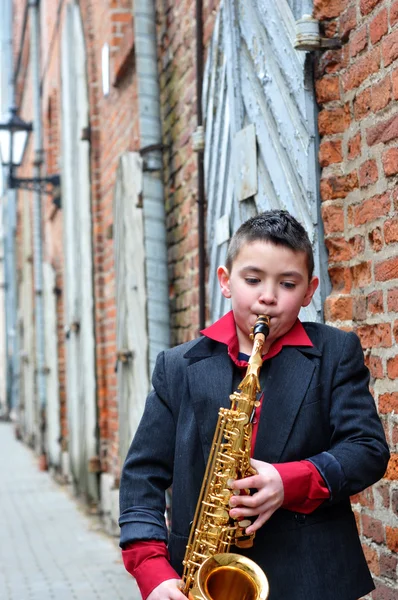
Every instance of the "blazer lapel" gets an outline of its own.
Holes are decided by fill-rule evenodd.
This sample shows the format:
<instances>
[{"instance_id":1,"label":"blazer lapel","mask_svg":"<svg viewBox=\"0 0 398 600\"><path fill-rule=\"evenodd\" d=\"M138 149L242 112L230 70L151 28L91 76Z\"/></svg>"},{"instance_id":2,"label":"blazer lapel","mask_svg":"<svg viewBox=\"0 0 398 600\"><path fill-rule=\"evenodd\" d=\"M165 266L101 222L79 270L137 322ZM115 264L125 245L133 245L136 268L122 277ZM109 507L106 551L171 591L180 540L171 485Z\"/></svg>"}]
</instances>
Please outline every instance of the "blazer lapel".
<instances>
[{"instance_id":1,"label":"blazer lapel","mask_svg":"<svg viewBox=\"0 0 398 600\"><path fill-rule=\"evenodd\" d=\"M295 420L310 383L315 367L314 363L296 348L285 346L282 351L272 359L264 389L264 395L256 441L254 456L266 461L275 463L279 462L287 442ZM307 354L321 354L315 349L309 348Z\"/></svg>"},{"instance_id":2,"label":"blazer lapel","mask_svg":"<svg viewBox=\"0 0 398 600\"><path fill-rule=\"evenodd\" d=\"M198 425L205 463L207 462L213 438L217 423L219 407L230 408L230 402L229 397L232 392L233 374L233 364L227 353L226 348L220 352L193 362L187 369L190 394L192 401L195 417ZM216 374L211 377L210 374Z\"/></svg>"}]
</instances>

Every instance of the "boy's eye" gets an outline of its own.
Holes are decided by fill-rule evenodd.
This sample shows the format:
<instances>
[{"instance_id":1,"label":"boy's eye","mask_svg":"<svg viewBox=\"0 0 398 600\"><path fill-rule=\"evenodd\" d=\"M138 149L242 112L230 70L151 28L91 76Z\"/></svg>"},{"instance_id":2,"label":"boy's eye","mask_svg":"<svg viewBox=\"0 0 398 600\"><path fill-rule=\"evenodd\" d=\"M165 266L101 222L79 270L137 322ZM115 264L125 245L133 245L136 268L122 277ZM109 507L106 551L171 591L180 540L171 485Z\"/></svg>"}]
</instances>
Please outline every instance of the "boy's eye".
<instances>
[{"instance_id":1,"label":"boy's eye","mask_svg":"<svg viewBox=\"0 0 398 600\"><path fill-rule=\"evenodd\" d=\"M245 280L249 285L253 285L257 284L260 280L258 278L252 277L246 277Z\"/></svg>"},{"instance_id":2,"label":"boy's eye","mask_svg":"<svg viewBox=\"0 0 398 600\"><path fill-rule=\"evenodd\" d=\"M293 282L281 282L281 285L287 289L294 289L296 286L297 285Z\"/></svg>"}]
</instances>

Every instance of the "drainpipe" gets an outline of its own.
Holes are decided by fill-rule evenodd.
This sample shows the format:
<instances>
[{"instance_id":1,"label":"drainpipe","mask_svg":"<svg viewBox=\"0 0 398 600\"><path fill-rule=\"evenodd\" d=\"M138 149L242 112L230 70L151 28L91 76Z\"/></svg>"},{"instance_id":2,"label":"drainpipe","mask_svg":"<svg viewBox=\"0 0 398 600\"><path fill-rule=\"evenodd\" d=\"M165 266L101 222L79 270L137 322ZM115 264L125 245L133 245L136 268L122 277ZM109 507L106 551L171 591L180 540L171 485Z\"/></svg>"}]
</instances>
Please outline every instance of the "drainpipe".
<instances>
[{"instance_id":1,"label":"drainpipe","mask_svg":"<svg viewBox=\"0 0 398 600\"><path fill-rule=\"evenodd\" d=\"M194 148L197 153L198 183L198 222L199 264L199 330L204 329L206 321L205 269L205 200L204 177L204 141L203 120L202 101L203 79L203 9L202 0L196 0L196 84L197 106L197 132L199 135L194 143Z\"/></svg>"},{"instance_id":2,"label":"drainpipe","mask_svg":"<svg viewBox=\"0 0 398 600\"><path fill-rule=\"evenodd\" d=\"M43 281L42 215L41 194L37 189L33 194L33 239L34 261L35 310L36 356L37 378L37 385L40 413L40 440L41 468L45 468L45 427L46 405L47 401L46 392L45 351L44 314ZM39 48L40 34L39 11L39 0L30 0L29 5L30 26L32 83L33 91L33 126L34 162L33 175L36 179L41 177L41 168L43 160L41 108L40 65Z\"/></svg>"},{"instance_id":3,"label":"drainpipe","mask_svg":"<svg viewBox=\"0 0 398 600\"><path fill-rule=\"evenodd\" d=\"M170 345L168 274L166 235L166 225L164 201L164 189L162 177L162 135L160 111L160 95L158 79L156 27L154 0L134 0L134 23L136 68L138 87L139 122L141 141L141 152L144 162L143 185L143 210L147 308L149 353L148 360L150 373L153 369L157 354Z\"/></svg>"},{"instance_id":4,"label":"drainpipe","mask_svg":"<svg viewBox=\"0 0 398 600\"><path fill-rule=\"evenodd\" d=\"M17 416L19 393L19 360L18 337L17 294L16 247L16 190L7 189L7 204L3 215L4 221L4 267L5 289L5 322L6 331L5 335L6 355L6 377L7 411L13 418ZM3 116L14 104L14 86L12 69L13 61L12 28L12 0L2 0L1 14L5 16L1 20L1 35L3 48L4 88L4 95L1 108Z\"/></svg>"}]
</instances>

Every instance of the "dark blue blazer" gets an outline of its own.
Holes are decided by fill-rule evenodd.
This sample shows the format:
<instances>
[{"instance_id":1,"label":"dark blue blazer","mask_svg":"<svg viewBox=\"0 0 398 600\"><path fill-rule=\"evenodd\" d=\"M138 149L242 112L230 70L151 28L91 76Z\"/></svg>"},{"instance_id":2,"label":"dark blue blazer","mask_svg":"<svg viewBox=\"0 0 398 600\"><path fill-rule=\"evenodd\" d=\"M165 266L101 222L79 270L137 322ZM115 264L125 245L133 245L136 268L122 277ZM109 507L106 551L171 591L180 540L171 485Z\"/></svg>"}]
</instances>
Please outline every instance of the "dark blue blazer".
<instances>
[{"instance_id":1,"label":"dark blue blazer","mask_svg":"<svg viewBox=\"0 0 398 600\"><path fill-rule=\"evenodd\" d=\"M309 516L279 509L257 533L252 550L240 551L253 558L265 571L270 583L270 600L356 600L374 588L361 547L349 498L379 480L387 467L389 452L384 433L369 388L369 373L364 364L362 349L357 335L316 323L303 323L314 347L286 347L265 366L264 397L254 453L255 458L272 463L309 459L318 468L330 490L331 498ZM158 357L153 376L153 390L148 396L144 414L124 464L120 489L120 506L121 546L135 540L163 540L168 543L172 564L180 574L191 522L193 518L220 406L230 407L229 395L233 390L234 367L224 345L203 337L161 353ZM165 508L164 491L173 484L172 531L168 534L164 518Z\"/></svg>"}]
</instances>

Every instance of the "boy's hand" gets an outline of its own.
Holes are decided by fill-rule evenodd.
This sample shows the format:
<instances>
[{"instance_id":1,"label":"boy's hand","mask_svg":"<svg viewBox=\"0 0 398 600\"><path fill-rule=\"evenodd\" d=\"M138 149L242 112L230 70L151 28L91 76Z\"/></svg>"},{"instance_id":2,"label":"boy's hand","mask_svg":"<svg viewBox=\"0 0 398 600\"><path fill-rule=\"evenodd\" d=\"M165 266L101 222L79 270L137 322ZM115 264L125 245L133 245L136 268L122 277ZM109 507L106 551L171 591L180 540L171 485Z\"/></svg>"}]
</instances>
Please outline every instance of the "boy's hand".
<instances>
[{"instance_id":1,"label":"boy's hand","mask_svg":"<svg viewBox=\"0 0 398 600\"><path fill-rule=\"evenodd\" d=\"M257 470L257 474L243 479L234 481L231 486L231 489L238 490L253 488L258 490L252 495L237 495L231 497L230 502L231 509L230 516L235 519L240 519L253 516L258 515L257 519L249 526L245 529L247 534L251 534L261 527L283 503L284 495L284 489L281 477L273 465L255 459L251 459L251 465Z\"/></svg>"},{"instance_id":2,"label":"boy's hand","mask_svg":"<svg viewBox=\"0 0 398 600\"><path fill-rule=\"evenodd\" d=\"M147 600L187 600L185 595L181 592L179 587L182 582L178 579L172 579L164 581L160 584L147 596Z\"/></svg>"}]
</instances>

